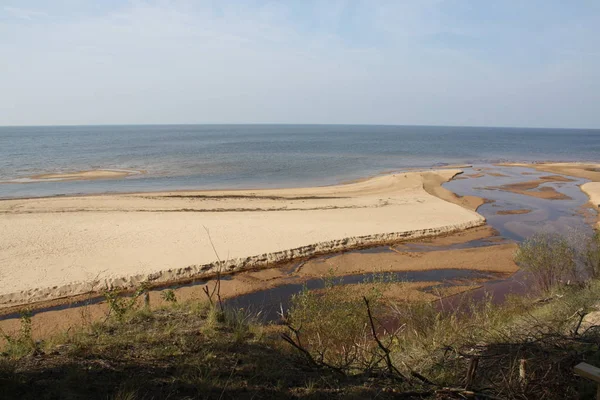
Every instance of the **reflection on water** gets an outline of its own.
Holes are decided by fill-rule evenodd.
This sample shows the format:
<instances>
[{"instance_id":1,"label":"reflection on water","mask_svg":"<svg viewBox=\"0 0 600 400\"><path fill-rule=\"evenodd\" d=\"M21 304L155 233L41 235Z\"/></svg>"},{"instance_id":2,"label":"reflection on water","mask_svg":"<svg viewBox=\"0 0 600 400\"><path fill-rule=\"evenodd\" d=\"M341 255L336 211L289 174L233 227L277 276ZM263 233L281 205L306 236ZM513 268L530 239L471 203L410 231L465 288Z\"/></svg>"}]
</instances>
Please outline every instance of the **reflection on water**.
<instances>
[{"instance_id":1,"label":"reflection on water","mask_svg":"<svg viewBox=\"0 0 600 400\"><path fill-rule=\"evenodd\" d=\"M325 287L325 280L320 278L313 278L301 283L289 283L272 288L235 297L225 301L225 305L247 309L251 311L260 311L262 318L269 321L276 320L281 309L288 310L292 295L299 293L305 288L309 290L321 289ZM387 282L418 282L441 281L449 282L447 286L453 284L460 284L477 279L498 279L498 275L474 270L446 269L438 270L390 272L379 274L372 273L334 277L330 282L334 285L349 285L381 279Z\"/></svg>"},{"instance_id":2,"label":"reflection on water","mask_svg":"<svg viewBox=\"0 0 600 400\"><path fill-rule=\"evenodd\" d=\"M521 241L536 232L542 231L557 232L564 234L569 234L574 230L585 233L590 233L593 228L586 222L581 210L590 199L580 190L579 186L588 180L571 177L572 182L551 182L543 183L539 188L552 187L557 191L570 197L570 199L554 200L543 199L491 188L503 185L535 180L542 176L555 175L544 172L539 172L529 168L513 167L493 167L495 171L507 175L503 177L486 175L476 179L454 180L442 185L446 188L461 196L469 195L482 197L494 201L481 206L477 211L485 217L488 224L497 230L504 238ZM532 211L526 214L502 215L496 213L501 210L517 210L526 209Z\"/></svg>"}]
</instances>

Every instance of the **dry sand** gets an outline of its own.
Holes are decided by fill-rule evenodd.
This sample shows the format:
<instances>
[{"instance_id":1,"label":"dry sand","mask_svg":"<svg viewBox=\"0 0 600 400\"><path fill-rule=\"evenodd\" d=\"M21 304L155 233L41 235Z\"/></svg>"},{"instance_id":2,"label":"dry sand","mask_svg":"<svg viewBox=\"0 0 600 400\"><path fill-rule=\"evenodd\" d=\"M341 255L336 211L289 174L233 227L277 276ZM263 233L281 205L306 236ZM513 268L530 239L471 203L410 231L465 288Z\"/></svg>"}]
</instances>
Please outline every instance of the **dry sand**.
<instances>
[{"instance_id":1,"label":"dry sand","mask_svg":"<svg viewBox=\"0 0 600 400\"><path fill-rule=\"evenodd\" d=\"M441 186L441 185L447 181L446 177L442 174L434 172L422 173L424 179L423 186L424 190L428 193L436 197L438 197L444 200L458 205L464 208L475 211L482 205L486 203L489 200L474 196L459 196L447 189Z\"/></svg>"},{"instance_id":2,"label":"dry sand","mask_svg":"<svg viewBox=\"0 0 600 400\"><path fill-rule=\"evenodd\" d=\"M590 198L591 203L596 207L600 207L600 182L590 182L582 185L581 188Z\"/></svg>"},{"instance_id":3,"label":"dry sand","mask_svg":"<svg viewBox=\"0 0 600 400\"><path fill-rule=\"evenodd\" d=\"M266 266L296 258L354 247L446 233L482 225L485 219L475 212L436 197L432 193L456 203L476 209L477 198L460 198L439 186L461 171L447 169L435 171L404 173L378 177L350 184L325 187L271 190L216 191L69 197L0 201L0 232L10 233L0 235L0 306L7 306L117 287L131 287L143 281L164 282L194 276L215 274L218 266L214 250L227 261L226 272Z\"/></svg>"},{"instance_id":4,"label":"dry sand","mask_svg":"<svg viewBox=\"0 0 600 400\"><path fill-rule=\"evenodd\" d=\"M590 203L598 210L600 210L600 182L588 182L581 186L582 191L588 195L590 199ZM598 219L597 227L600 228L600 216L599 214Z\"/></svg>"}]
</instances>

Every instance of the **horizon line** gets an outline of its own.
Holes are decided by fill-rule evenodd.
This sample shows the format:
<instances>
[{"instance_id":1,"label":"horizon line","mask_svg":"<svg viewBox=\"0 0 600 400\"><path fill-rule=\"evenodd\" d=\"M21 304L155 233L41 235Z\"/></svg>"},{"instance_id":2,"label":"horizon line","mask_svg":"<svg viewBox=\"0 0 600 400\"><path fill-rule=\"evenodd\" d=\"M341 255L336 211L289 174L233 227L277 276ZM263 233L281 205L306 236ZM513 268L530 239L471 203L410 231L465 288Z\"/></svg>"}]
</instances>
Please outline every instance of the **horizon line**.
<instances>
[{"instance_id":1,"label":"horizon line","mask_svg":"<svg viewBox=\"0 0 600 400\"><path fill-rule=\"evenodd\" d=\"M0 128L38 128L61 127L115 127L120 126L124 127L147 126L245 126L249 125L256 126L264 125L275 126L357 126L390 127L427 127L450 128L489 128L512 129L537 129L560 130L600 130L600 127L559 127L537 126L521 126L499 125L438 125L416 124L387 124L365 123L278 123L261 122L259 123L114 123L92 124L57 124L53 125L47 124L39 124L27 125L23 124L5 125L0 125Z\"/></svg>"}]
</instances>

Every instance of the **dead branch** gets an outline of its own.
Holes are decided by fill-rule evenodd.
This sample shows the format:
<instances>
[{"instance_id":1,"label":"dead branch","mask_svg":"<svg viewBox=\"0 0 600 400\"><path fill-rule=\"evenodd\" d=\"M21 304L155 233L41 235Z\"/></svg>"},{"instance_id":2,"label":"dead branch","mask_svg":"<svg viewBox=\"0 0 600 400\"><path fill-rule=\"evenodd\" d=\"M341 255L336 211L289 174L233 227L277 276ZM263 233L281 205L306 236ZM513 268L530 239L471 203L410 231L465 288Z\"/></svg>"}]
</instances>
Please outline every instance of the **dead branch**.
<instances>
[{"instance_id":1,"label":"dead branch","mask_svg":"<svg viewBox=\"0 0 600 400\"><path fill-rule=\"evenodd\" d=\"M216 275L216 281L212 291L210 293L207 285L203 289L209 300L211 306L214 306L213 298L215 294L217 298L219 306L221 313L224 309L222 299L220 294L221 284L221 270L223 265L223 261L220 258L213 241L208 228L205 226L203 226L207 234L210 243L214 253L217 258L218 262L218 267Z\"/></svg>"},{"instance_id":2,"label":"dead branch","mask_svg":"<svg viewBox=\"0 0 600 400\"><path fill-rule=\"evenodd\" d=\"M366 296L362 296L366 306L371 329L371 333L379 348L384 352L386 364L391 375L397 379L406 380L406 378L393 364L391 360L389 348L385 347L380 340L377 335L371 311L369 302Z\"/></svg>"},{"instance_id":3,"label":"dead branch","mask_svg":"<svg viewBox=\"0 0 600 400\"><path fill-rule=\"evenodd\" d=\"M465 390L467 390L471 387L478 365L479 361L479 357L476 357L472 358L469 364L466 377Z\"/></svg>"}]
</instances>

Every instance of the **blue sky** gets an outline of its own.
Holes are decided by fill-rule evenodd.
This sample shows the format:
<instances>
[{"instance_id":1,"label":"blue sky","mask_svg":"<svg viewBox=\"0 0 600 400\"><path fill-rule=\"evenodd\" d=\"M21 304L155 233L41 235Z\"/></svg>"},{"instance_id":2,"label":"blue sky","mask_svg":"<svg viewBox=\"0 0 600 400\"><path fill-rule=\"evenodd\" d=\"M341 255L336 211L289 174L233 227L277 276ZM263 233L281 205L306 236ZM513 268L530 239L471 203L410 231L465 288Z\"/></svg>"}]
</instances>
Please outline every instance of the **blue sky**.
<instances>
[{"instance_id":1,"label":"blue sky","mask_svg":"<svg viewBox=\"0 0 600 400\"><path fill-rule=\"evenodd\" d=\"M575 127L600 128L600 0L544 1L418 0L412 1L340 0L261 1L257 0L170 1L0 0L0 125L172 123L315 123Z\"/></svg>"}]
</instances>

